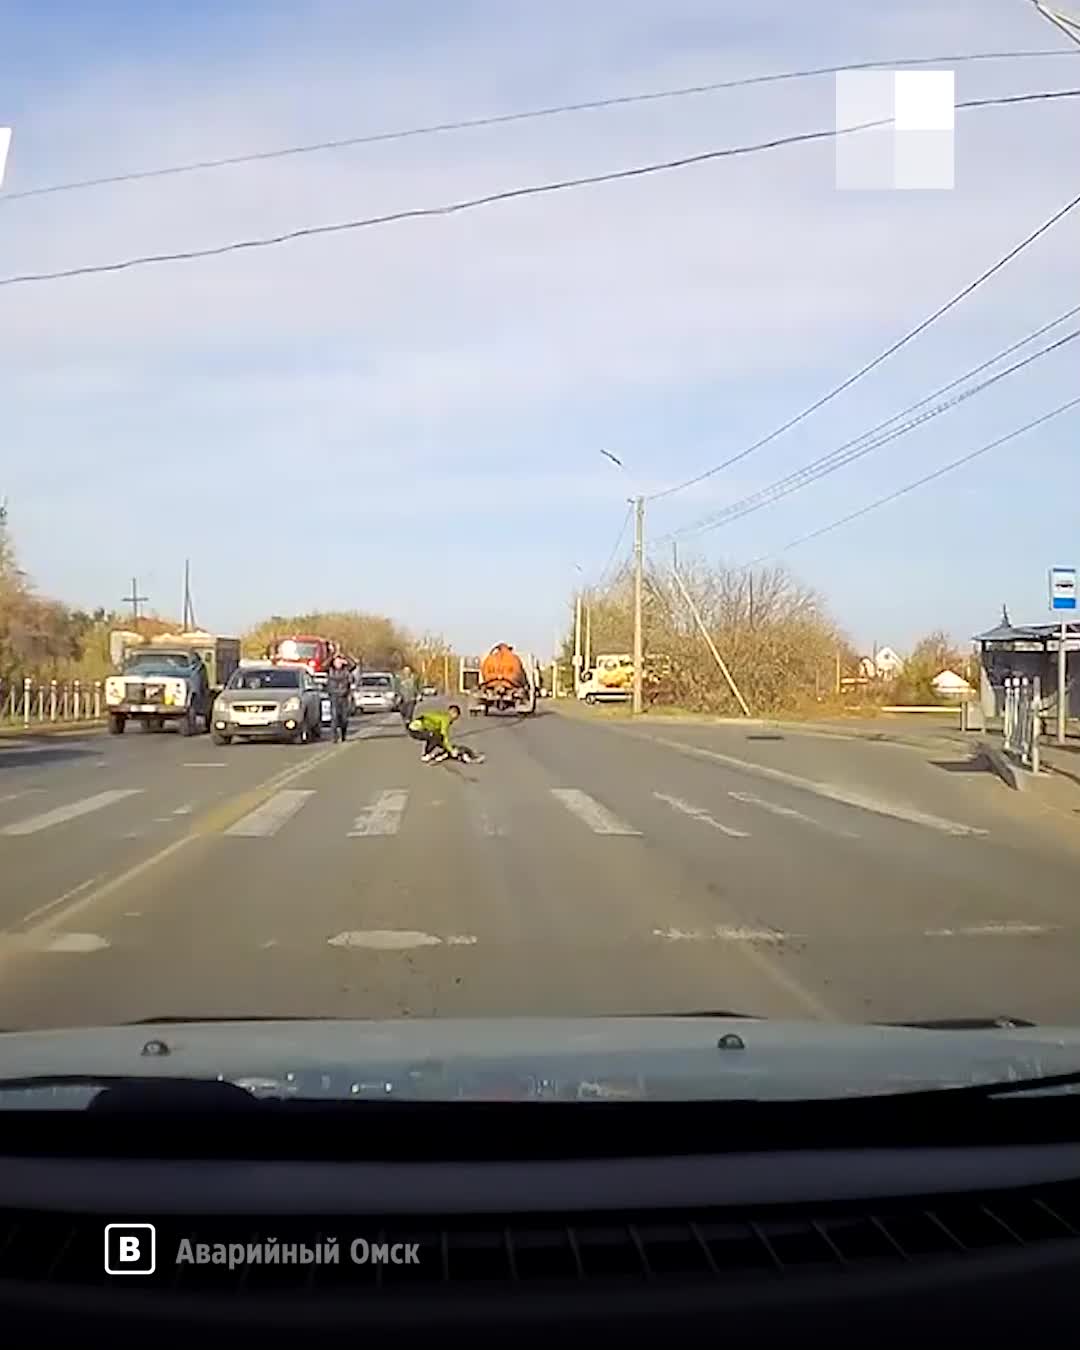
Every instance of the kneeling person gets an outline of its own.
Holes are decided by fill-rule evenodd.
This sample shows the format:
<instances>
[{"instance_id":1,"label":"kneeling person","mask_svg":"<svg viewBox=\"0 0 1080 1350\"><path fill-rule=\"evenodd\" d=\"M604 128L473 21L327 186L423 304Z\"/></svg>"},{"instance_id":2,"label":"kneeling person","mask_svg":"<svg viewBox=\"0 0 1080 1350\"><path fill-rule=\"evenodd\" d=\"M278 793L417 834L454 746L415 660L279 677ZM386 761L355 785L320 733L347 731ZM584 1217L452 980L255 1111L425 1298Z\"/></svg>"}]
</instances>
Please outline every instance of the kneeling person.
<instances>
[{"instance_id":1,"label":"kneeling person","mask_svg":"<svg viewBox=\"0 0 1080 1350\"><path fill-rule=\"evenodd\" d=\"M447 757L469 761L478 761L482 758L464 747L454 746L450 738L450 727L461 715L461 707L452 703L446 711L427 711L408 723L408 733L414 739L424 742L424 752L421 757L423 762L430 762Z\"/></svg>"}]
</instances>

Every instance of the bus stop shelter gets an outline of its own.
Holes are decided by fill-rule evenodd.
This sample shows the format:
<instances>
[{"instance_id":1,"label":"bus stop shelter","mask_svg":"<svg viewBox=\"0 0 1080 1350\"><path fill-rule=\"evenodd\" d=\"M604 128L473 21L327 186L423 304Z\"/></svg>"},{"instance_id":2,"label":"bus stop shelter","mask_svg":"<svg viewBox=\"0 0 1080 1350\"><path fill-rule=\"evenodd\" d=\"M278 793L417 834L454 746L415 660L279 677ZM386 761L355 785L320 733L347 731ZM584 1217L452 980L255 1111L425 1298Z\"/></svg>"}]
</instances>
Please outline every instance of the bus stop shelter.
<instances>
[{"instance_id":1,"label":"bus stop shelter","mask_svg":"<svg viewBox=\"0 0 1080 1350\"><path fill-rule=\"evenodd\" d=\"M1029 625L1013 625L1003 610L1002 619L997 626L973 637L979 651L980 673L979 699L985 719L1001 717L1003 710L1005 680L1010 677L1039 678L1043 711L1056 716L1058 683L1058 657L1062 628L1061 622ZM1080 718L1080 621L1075 620L1065 623L1066 681L1066 711L1069 718Z\"/></svg>"}]
</instances>

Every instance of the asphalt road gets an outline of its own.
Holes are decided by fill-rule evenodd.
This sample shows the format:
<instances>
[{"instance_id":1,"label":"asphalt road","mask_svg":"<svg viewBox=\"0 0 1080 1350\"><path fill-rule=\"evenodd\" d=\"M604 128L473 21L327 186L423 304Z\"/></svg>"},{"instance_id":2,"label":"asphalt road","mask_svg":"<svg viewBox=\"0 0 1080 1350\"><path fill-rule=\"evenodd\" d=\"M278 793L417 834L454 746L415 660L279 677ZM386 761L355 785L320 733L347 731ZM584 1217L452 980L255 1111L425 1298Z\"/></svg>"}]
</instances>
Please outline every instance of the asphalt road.
<instances>
[{"instance_id":1,"label":"asphalt road","mask_svg":"<svg viewBox=\"0 0 1080 1350\"><path fill-rule=\"evenodd\" d=\"M538 716L463 722L460 736L486 752L484 765L424 764L396 717L354 721L355 738L343 745L214 747L206 737L84 734L0 743L0 1027L73 1026L162 1017L573 1015L728 1010L763 1016L855 1021L1014 1015L1045 1023L1080 1023L1080 850L1068 835L1042 830L998 781L963 764L897 747L733 727L610 723L542 706Z\"/></svg>"}]
</instances>

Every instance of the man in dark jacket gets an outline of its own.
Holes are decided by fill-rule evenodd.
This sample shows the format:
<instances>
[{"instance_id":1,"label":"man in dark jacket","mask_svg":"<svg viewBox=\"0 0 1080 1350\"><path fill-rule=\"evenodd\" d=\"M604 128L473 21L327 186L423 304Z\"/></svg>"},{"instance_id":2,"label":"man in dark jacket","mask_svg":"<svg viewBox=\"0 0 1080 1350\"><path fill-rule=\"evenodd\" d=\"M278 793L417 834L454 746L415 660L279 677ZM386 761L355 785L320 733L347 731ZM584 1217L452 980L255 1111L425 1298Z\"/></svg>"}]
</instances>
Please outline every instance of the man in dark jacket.
<instances>
[{"instance_id":1,"label":"man in dark jacket","mask_svg":"<svg viewBox=\"0 0 1080 1350\"><path fill-rule=\"evenodd\" d=\"M347 737L352 695L352 674L344 657L339 652L333 659L328 674L327 684L333 707L334 740L344 741Z\"/></svg>"},{"instance_id":2,"label":"man in dark jacket","mask_svg":"<svg viewBox=\"0 0 1080 1350\"><path fill-rule=\"evenodd\" d=\"M399 707L400 714L406 728L413 719L418 698L418 688L416 678L410 667L406 665L402 670L399 677L400 702Z\"/></svg>"}]
</instances>

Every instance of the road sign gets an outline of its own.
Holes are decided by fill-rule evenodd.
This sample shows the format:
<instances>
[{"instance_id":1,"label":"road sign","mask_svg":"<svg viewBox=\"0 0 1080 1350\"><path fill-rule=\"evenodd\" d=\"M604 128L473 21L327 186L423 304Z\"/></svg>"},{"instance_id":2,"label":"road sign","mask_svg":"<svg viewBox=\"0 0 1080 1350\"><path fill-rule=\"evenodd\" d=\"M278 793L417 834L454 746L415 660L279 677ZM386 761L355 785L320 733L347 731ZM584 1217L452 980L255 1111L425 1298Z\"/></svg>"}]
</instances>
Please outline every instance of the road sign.
<instances>
[{"instance_id":1,"label":"road sign","mask_svg":"<svg viewBox=\"0 0 1080 1350\"><path fill-rule=\"evenodd\" d=\"M1052 611L1073 611L1077 609L1077 590L1076 567L1054 567L1050 569L1049 578L1050 607Z\"/></svg>"}]
</instances>

